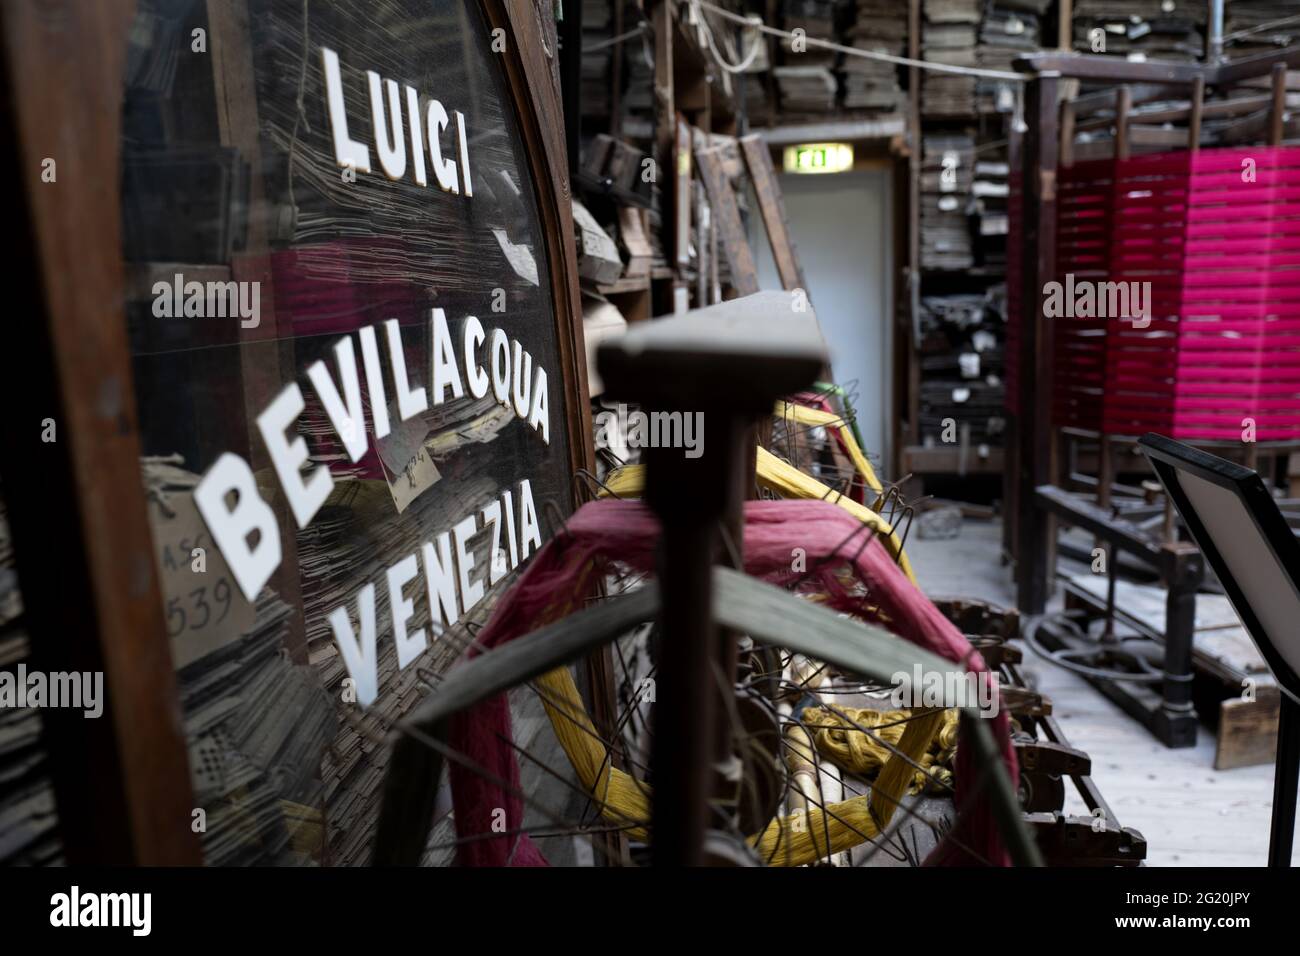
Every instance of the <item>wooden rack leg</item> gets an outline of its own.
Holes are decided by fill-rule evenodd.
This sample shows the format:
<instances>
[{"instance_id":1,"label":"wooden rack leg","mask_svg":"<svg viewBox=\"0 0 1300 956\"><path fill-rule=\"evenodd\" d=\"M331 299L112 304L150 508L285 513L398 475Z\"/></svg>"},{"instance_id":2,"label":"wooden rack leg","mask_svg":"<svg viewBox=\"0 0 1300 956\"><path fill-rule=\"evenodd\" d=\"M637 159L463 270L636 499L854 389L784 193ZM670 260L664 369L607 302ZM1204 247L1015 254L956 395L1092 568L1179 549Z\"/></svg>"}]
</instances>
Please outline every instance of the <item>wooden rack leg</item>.
<instances>
[{"instance_id":1,"label":"wooden rack leg","mask_svg":"<svg viewBox=\"0 0 1300 956\"><path fill-rule=\"evenodd\" d=\"M1196 594L1203 576L1201 555L1194 547L1166 545L1165 585L1167 589L1166 608L1164 676L1161 707L1155 717L1154 733L1170 748L1195 746L1198 719L1192 699L1193 668L1192 659Z\"/></svg>"}]
</instances>

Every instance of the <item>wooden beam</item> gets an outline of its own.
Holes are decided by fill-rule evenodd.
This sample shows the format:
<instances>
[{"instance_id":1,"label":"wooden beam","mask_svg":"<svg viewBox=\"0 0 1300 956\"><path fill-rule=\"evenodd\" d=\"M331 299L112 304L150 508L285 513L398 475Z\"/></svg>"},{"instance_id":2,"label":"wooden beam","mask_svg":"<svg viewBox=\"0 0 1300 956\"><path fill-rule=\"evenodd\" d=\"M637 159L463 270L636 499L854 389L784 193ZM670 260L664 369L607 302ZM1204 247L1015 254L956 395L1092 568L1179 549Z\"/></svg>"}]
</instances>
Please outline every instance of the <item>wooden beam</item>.
<instances>
[{"instance_id":1,"label":"wooden beam","mask_svg":"<svg viewBox=\"0 0 1300 956\"><path fill-rule=\"evenodd\" d=\"M1074 141L1076 133L1076 112L1073 103L1066 101L1061 108L1061 125L1059 150L1061 167L1071 167L1074 162Z\"/></svg>"},{"instance_id":2,"label":"wooden beam","mask_svg":"<svg viewBox=\"0 0 1300 956\"><path fill-rule=\"evenodd\" d=\"M1023 144L1023 245L1018 407L1017 412L1017 499L1019 503L1016 558L1018 601L1021 612L1037 614L1045 608L1050 584L1046 576L1049 522L1035 504L1035 488L1050 481L1051 422L1050 413L1053 377L1053 325L1042 316L1043 285L1054 278L1056 269L1056 180L1058 133L1058 78L1042 74L1027 84L1025 113L1028 127Z\"/></svg>"},{"instance_id":3,"label":"wooden beam","mask_svg":"<svg viewBox=\"0 0 1300 956\"><path fill-rule=\"evenodd\" d=\"M1300 67L1300 45L1293 45L1279 51L1272 51L1223 63L1205 71L1206 82L1213 86L1223 86L1254 77L1268 75L1275 66L1280 64L1290 68Z\"/></svg>"},{"instance_id":4,"label":"wooden beam","mask_svg":"<svg viewBox=\"0 0 1300 956\"><path fill-rule=\"evenodd\" d=\"M26 319L15 324L0 357L0 394L10 412L0 422L0 457L34 669L46 672L97 672L103 675L104 713L96 720L62 707L42 710L43 735L68 864L187 865L202 862L198 839L191 828L192 794L179 703L140 471L141 445L127 334L120 195L122 84L127 35L135 5L125 0L13 0L0 6L0 65L6 97L5 219L18 238L11 249L13 308ZM56 441L41 441L42 420L48 417L57 425ZM45 159L57 162L57 180L41 181Z\"/></svg>"},{"instance_id":5,"label":"wooden beam","mask_svg":"<svg viewBox=\"0 0 1300 956\"><path fill-rule=\"evenodd\" d=\"M759 204L760 211L783 288L788 291L801 288L808 295L807 284L789 228L781 190L771 159L769 148L760 136L750 135L741 139L740 144Z\"/></svg>"},{"instance_id":6,"label":"wooden beam","mask_svg":"<svg viewBox=\"0 0 1300 956\"><path fill-rule=\"evenodd\" d=\"M1129 158L1129 129L1130 113L1132 106L1131 91L1126 84L1120 88L1115 121L1115 156L1117 160L1125 160Z\"/></svg>"},{"instance_id":7,"label":"wooden beam","mask_svg":"<svg viewBox=\"0 0 1300 956\"><path fill-rule=\"evenodd\" d=\"M1073 40L1072 20L1073 14L1073 0L1058 0L1058 39L1057 46L1062 52L1072 50Z\"/></svg>"},{"instance_id":8,"label":"wooden beam","mask_svg":"<svg viewBox=\"0 0 1300 956\"><path fill-rule=\"evenodd\" d=\"M1270 146L1279 146L1282 141L1286 110L1287 67L1285 63L1278 62L1273 64L1271 72L1272 90L1272 98L1270 116L1270 128L1268 142Z\"/></svg>"},{"instance_id":9,"label":"wooden beam","mask_svg":"<svg viewBox=\"0 0 1300 956\"><path fill-rule=\"evenodd\" d=\"M902 464L903 448L920 443L920 361L917 355L915 330L919 325L921 271L920 204L920 187L922 148L920 69L909 66L908 113L907 269L905 275L906 282L896 294L905 299L904 322L899 323L898 334L905 337L905 364L900 373L907 378L906 430L895 443L896 475L903 475L907 470ZM908 0L908 57L918 62L921 58L921 0Z\"/></svg>"},{"instance_id":10,"label":"wooden beam","mask_svg":"<svg viewBox=\"0 0 1300 956\"><path fill-rule=\"evenodd\" d=\"M1199 64L1167 61L1130 61L1116 56L1050 52L1042 52L1020 57L1013 61L1013 68L1019 71L1052 76L1057 79L1074 77L1085 81L1189 84L1203 69Z\"/></svg>"},{"instance_id":11,"label":"wooden beam","mask_svg":"<svg viewBox=\"0 0 1300 956\"><path fill-rule=\"evenodd\" d=\"M718 147L706 146L706 135L698 132L694 153L697 167L706 188L712 212L712 220L718 230L730 268L732 285L740 296L745 296L757 292L759 287L754 259L746 237L733 190L723 168Z\"/></svg>"}]
</instances>

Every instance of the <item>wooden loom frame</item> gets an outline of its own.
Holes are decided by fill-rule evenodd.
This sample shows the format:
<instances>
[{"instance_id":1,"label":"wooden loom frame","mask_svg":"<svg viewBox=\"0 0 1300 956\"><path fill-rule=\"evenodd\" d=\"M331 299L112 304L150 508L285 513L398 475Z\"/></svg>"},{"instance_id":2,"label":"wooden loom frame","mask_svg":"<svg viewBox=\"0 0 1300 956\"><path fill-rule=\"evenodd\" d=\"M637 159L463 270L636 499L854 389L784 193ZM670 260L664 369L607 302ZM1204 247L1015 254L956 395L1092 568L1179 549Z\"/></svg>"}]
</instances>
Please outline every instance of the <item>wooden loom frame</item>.
<instances>
[{"instance_id":1,"label":"wooden loom frame","mask_svg":"<svg viewBox=\"0 0 1300 956\"><path fill-rule=\"evenodd\" d=\"M76 711L44 710L44 734L66 859L73 864L199 864L202 851L189 823L194 805L176 685L140 474L141 445L124 311L128 273L122 256L120 195L122 78L134 0L13 0L0 8L0 58L8 99L6 167L8 219L21 235L15 265L17 306L10 344L0 352L0 394L16 412L0 423L0 466L15 543L32 661L43 670L103 670L108 704L101 720L85 720ZM594 466L576 261L553 29L529 0L478 0L489 24L507 31L502 63L534 184L550 273L571 473ZM595 657L588 668L597 723L608 718L613 694L598 691L609 679L608 660ZM244 0L208 0L208 8L234 29L248 29ZM43 445L37 438L43 417L56 419L59 441ZM42 159L57 156L58 183L40 183ZM246 391L265 385L253 372Z\"/></svg>"},{"instance_id":2,"label":"wooden loom frame","mask_svg":"<svg viewBox=\"0 0 1300 956\"><path fill-rule=\"evenodd\" d=\"M1110 441L1103 436L1098 506L1080 502L1055 485L1059 462L1050 418L1054 371L1053 324L1042 316L1043 284L1056 276L1057 166L1063 148L1068 161L1073 145L1074 109L1059 103L1063 85L1083 81L1120 83L1117 99L1117 151L1124 151L1132 98L1125 91L1133 82L1191 89L1193 96L1190 118L1191 148L1197 148L1205 88L1270 74L1273 80L1271 138L1281 140L1286 67L1300 65L1300 46L1214 65L1161 62L1131 62L1110 56L1046 53L1016 59L1014 68L1026 74L1024 114L1027 132L1012 139L1012 169L1020 172L1022 187L1019 338L1016 355L1016 407L1008 416L1011 455L1004 482L1005 517L1004 544L1015 560L1018 606L1024 614L1042 614L1050 594L1055 562L1056 520L1065 520L1106 540L1111 550L1123 549L1154 568L1168 587L1163 691L1158 699L1140 696L1112 681L1095 681L1099 689L1171 747L1193 746L1199 721L1192 701L1192 635L1196 592L1203 572L1200 555L1191 543L1174 541L1157 548L1111 517L1108 507Z\"/></svg>"}]
</instances>

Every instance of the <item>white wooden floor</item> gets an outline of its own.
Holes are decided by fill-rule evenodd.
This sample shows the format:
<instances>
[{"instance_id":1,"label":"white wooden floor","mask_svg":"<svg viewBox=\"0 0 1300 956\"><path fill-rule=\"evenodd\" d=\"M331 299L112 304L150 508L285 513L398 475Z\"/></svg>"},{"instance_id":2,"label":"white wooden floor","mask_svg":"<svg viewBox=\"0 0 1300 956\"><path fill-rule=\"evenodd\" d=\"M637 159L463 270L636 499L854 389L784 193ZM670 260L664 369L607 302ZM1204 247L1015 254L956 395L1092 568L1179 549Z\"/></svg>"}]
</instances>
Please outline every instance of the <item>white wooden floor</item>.
<instances>
[{"instance_id":1,"label":"white wooden floor","mask_svg":"<svg viewBox=\"0 0 1300 956\"><path fill-rule=\"evenodd\" d=\"M1122 824L1140 830L1147 840L1149 865L1252 866L1266 863L1273 778L1272 766L1213 771L1214 740L1210 732L1202 727L1196 748L1169 750L1080 678L1044 662L1026 649L1023 673L1054 701L1054 713L1072 744L1092 755L1093 777ZM999 563L1001 528L997 522L966 520L958 540L921 540L913 529L906 547L922 588L933 596L970 596L1014 606L1014 590L1009 569ZM1087 813L1077 796L1072 810ZM1300 866L1300 852L1292 858Z\"/></svg>"}]
</instances>

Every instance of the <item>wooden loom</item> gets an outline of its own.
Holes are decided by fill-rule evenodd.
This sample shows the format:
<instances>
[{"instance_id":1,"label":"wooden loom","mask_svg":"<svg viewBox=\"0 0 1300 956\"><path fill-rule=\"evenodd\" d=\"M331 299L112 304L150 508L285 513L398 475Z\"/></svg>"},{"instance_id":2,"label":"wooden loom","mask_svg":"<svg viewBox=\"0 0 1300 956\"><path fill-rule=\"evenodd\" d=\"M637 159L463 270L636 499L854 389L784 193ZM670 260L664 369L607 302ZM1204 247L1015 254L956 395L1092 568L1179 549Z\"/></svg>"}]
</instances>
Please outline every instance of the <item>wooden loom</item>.
<instances>
[{"instance_id":1,"label":"wooden loom","mask_svg":"<svg viewBox=\"0 0 1300 956\"><path fill-rule=\"evenodd\" d=\"M396 737L376 855L380 863L415 862L427 837L436 783L445 759L457 759L446 747L449 717L466 706L565 664L649 618L661 616L666 636L659 662L660 697L651 772L654 780L654 860L661 863L743 862L744 855L720 840L708 816L722 713L707 677L712 666L736 675L734 633L801 653L852 673L887 682L897 666L923 651L896 642L883 632L846 622L714 563L720 546L716 530L739 500L746 423L769 410L773 396L794 390L818 369L825 355L810 334L816 320L791 318L787 296L771 292L645 327L633 340L604 347L601 369L631 393L689 408L706 402L723 425L710 427L710 445L728 450L695 466L670 449L651 457L648 499L665 525L661 580L536 632L455 671ZM1105 864L1137 863L1145 853L1140 834L1120 828L1088 777L1088 757L1067 745L1044 700L1004 687L1005 701L1027 732L1016 742L1022 765L1019 802L1030 815L1024 819L1054 862ZM969 602L953 602L945 611L964 631L991 634L977 645L994 667L1012 676L1019 653L1004 644L1015 631L1014 619ZM1039 858L1023 829L1016 797L993 774L999 818L1015 859L1025 864ZM1104 823L1063 816L1061 781L1070 775ZM995 760L986 721L971 721L974 745L987 761ZM767 334L747 336L748 345L731 332L737 322ZM690 362L690 374L669 379L664 372Z\"/></svg>"},{"instance_id":2,"label":"wooden loom","mask_svg":"<svg viewBox=\"0 0 1300 956\"><path fill-rule=\"evenodd\" d=\"M1105 601L1068 585L1067 603L1112 632L1111 622L1124 614L1114 603L1119 552L1150 569L1166 589L1164 627L1137 626L1137 631L1156 641L1161 663L1094 679L1097 687L1170 747L1191 746L1198 726L1193 678L1223 673L1193 648L1196 596L1204 566L1194 545L1178 538L1168 504L1162 529L1150 528L1150 503L1114 485L1118 454L1134 449L1138 434L1150 427L1181 435L1220 452L1234 448L1250 467L1259 456L1285 455L1295 448L1296 378L1291 350L1294 305L1290 279L1283 273L1294 253L1295 188L1289 149L1274 149L1297 128L1286 112L1286 69L1300 63L1300 48L1217 64L1129 63L1102 56L1041 54L1016 61L1026 75L1026 133L1013 142L1013 220L1009 246L1008 395L1014 459L1007 471L1005 544L1016 561L1019 608L1030 615L1043 613L1054 573L1058 525L1083 529L1105 548L1109 581ZM1151 281L1153 323L1143 330L1110 320L1045 318L1041 307L1048 284L1072 273L1090 280ZM1079 642L1048 634L1050 648L1065 654L1087 656ZM1269 147L1202 149L1215 136L1232 145L1265 138ZM1246 416L1267 426L1247 442L1240 441ZM1253 159L1257 181L1243 182L1241 159ZM1095 446L1095 478L1077 464ZM1106 88L1071 98L1080 83L1107 84ZM1218 698L1240 694L1240 679L1223 684ZM1185 152L1151 154L1184 144ZM1189 95L1185 106L1168 100Z\"/></svg>"}]
</instances>

